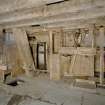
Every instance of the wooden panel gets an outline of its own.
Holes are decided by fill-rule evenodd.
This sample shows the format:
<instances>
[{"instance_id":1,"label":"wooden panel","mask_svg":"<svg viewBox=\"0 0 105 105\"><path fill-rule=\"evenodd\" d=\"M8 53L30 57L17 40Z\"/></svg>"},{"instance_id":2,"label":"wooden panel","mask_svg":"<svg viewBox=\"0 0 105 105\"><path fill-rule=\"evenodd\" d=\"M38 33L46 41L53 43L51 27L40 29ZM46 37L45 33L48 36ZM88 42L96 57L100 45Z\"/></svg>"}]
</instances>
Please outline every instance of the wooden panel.
<instances>
[{"instance_id":1,"label":"wooden panel","mask_svg":"<svg viewBox=\"0 0 105 105\"><path fill-rule=\"evenodd\" d=\"M61 72L62 72L60 68L60 62L59 55L57 54L53 54L52 59L52 71L50 72L51 74L51 79L55 80L59 80L61 77Z\"/></svg>"},{"instance_id":2,"label":"wooden panel","mask_svg":"<svg viewBox=\"0 0 105 105\"><path fill-rule=\"evenodd\" d=\"M75 59L75 60L72 70L70 68L70 74L69 72L70 75L79 76L94 76L94 61L93 63L94 56L85 56L77 55Z\"/></svg>"},{"instance_id":3,"label":"wooden panel","mask_svg":"<svg viewBox=\"0 0 105 105\"><path fill-rule=\"evenodd\" d=\"M61 70L64 75L69 73L70 62L71 58L70 60L71 57L69 56L62 56L60 57L61 65Z\"/></svg>"},{"instance_id":4,"label":"wooden panel","mask_svg":"<svg viewBox=\"0 0 105 105\"><path fill-rule=\"evenodd\" d=\"M62 43L63 41L62 46L65 47L70 47L74 46L74 40L73 33L71 32L64 32L62 36Z\"/></svg>"},{"instance_id":5,"label":"wooden panel","mask_svg":"<svg viewBox=\"0 0 105 105\"><path fill-rule=\"evenodd\" d=\"M58 53L60 48L60 33L54 33L53 36L53 53Z\"/></svg>"},{"instance_id":6,"label":"wooden panel","mask_svg":"<svg viewBox=\"0 0 105 105\"><path fill-rule=\"evenodd\" d=\"M94 76L94 55L96 55L96 51L95 48L77 47L79 48L71 47L63 47L62 49L61 47L60 54L66 56L70 55L69 56L73 55L72 56L71 58L70 56L70 59L66 61L66 62L70 63L68 64L69 66L69 68L66 66L67 67L63 66L62 66L64 69L64 71L68 71L67 68L70 70L69 71L68 75L69 73L69 75L78 76ZM64 65L65 63L65 61L61 64Z\"/></svg>"}]
</instances>

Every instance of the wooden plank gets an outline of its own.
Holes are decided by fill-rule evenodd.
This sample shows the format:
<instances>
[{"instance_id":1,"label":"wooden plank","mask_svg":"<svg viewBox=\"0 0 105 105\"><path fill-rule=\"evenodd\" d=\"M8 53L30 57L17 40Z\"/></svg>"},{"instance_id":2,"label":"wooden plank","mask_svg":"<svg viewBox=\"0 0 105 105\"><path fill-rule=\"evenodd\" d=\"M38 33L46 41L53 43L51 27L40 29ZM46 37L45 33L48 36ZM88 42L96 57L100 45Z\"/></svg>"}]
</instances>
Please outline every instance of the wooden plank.
<instances>
[{"instance_id":1,"label":"wooden plank","mask_svg":"<svg viewBox=\"0 0 105 105\"><path fill-rule=\"evenodd\" d=\"M93 57L91 56L87 56L77 55L75 60L74 65L71 71L71 69L70 69L69 75L78 76L94 76L94 70ZM70 66L71 66L71 65L70 64Z\"/></svg>"},{"instance_id":2,"label":"wooden plank","mask_svg":"<svg viewBox=\"0 0 105 105\"><path fill-rule=\"evenodd\" d=\"M20 56L22 60L24 69L26 69L26 74L29 75L30 75L30 71L28 70L32 69L30 70L35 70L33 59L31 54L29 44L25 30L22 28L13 28L13 32L16 42L19 52Z\"/></svg>"},{"instance_id":3,"label":"wooden plank","mask_svg":"<svg viewBox=\"0 0 105 105\"><path fill-rule=\"evenodd\" d=\"M96 55L96 49L94 48L80 47L77 48L73 47L62 47L59 52L61 54L65 54L66 56L66 54L70 55L74 54L83 55L91 56Z\"/></svg>"},{"instance_id":4,"label":"wooden plank","mask_svg":"<svg viewBox=\"0 0 105 105\"><path fill-rule=\"evenodd\" d=\"M73 57L71 61L70 70L70 71L73 75L73 68L74 68L77 56L76 54L74 55L73 56Z\"/></svg>"}]
</instances>

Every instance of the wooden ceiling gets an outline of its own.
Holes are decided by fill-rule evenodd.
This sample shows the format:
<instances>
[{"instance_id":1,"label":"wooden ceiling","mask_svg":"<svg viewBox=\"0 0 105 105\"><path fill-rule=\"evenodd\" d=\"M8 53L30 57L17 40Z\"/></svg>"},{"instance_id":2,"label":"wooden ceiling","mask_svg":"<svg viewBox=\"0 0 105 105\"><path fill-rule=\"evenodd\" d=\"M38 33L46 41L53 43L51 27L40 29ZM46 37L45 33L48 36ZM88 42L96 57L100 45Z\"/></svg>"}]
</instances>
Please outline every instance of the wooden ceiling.
<instances>
[{"instance_id":1,"label":"wooden ceiling","mask_svg":"<svg viewBox=\"0 0 105 105\"><path fill-rule=\"evenodd\" d=\"M72 27L78 27L92 24L100 24L100 23L104 25L105 21L105 0L4 0L0 0L0 26L8 28L13 27L17 27L31 25L39 25L43 27Z\"/></svg>"}]
</instances>

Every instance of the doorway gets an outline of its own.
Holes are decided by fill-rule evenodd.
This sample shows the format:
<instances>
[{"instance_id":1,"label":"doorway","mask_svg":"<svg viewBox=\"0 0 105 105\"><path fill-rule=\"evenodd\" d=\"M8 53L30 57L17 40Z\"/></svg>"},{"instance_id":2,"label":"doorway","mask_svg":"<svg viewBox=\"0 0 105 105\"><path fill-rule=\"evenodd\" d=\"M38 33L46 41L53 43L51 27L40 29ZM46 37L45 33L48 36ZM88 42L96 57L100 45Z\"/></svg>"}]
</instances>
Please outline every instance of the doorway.
<instances>
[{"instance_id":1,"label":"doorway","mask_svg":"<svg viewBox=\"0 0 105 105\"><path fill-rule=\"evenodd\" d=\"M37 43L37 69L42 70L46 70L47 69L46 64L46 42L41 42Z\"/></svg>"}]
</instances>

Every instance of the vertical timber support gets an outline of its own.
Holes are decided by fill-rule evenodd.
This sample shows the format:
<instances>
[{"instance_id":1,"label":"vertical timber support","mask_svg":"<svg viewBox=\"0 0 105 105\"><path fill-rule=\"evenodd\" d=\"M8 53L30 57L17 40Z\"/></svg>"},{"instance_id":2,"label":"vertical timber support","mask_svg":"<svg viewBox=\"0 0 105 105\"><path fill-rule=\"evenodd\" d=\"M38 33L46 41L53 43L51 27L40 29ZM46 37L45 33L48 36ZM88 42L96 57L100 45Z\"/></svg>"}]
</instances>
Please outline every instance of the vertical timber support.
<instances>
[{"instance_id":1,"label":"vertical timber support","mask_svg":"<svg viewBox=\"0 0 105 105\"><path fill-rule=\"evenodd\" d=\"M25 70L26 75L30 76L34 75L32 73L35 69L34 63L33 60L30 49L28 40L26 32L23 28L14 28L13 30L13 34L16 41L17 47L19 51L20 56L23 63L23 65L22 65L24 70Z\"/></svg>"},{"instance_id":2,"label":"vertical timber support","mask_svg":"<svg viewBox=\"0 0 105 105\"><path fill-rule=\"evenodd\" d=\"M104 34L104 27L101 27L99 31L100 33L100 85L102 85L104 81L104 37L105 39Z\"/></svg>"},{"instance_id":3,"label":"vertical timber support","mask_svg":"<svg viewBox=\"0 0 105 105\"><path fill-rule=\"evenodd\" d=\"M61 62L62 58L61 60L61 54L59 53L58 52L59 56L59 79L61 79L64 75L64 73L61 67ZM64 35L63 30L64 29L60 29L60 42L59 51L62 47L63 41L63 33Z\"/></svg>"},{"instance_id":4,"label":"vertical timber support","mask_svg":"<svg viewBox=\"0 0 105 105\"><path fill-rule=\"evenodd\" d=\"M95 46L95 40L94 29L94 25L90 25L89 28L89 34L91 37L91 47L94 48ZM92 78L93 76L94 78L95 66L96 65L93 65ZM93 54L92 59L93 64L95 63L94 59L94 55Z\"/></svg>"},{"instance_id":5,"label":"vertical timber support","mask_svg":"<svg viewBox=\"0 0 105 105\"><path fill-rule=\"evenodd\" d=\"M52 55L53 49L53 33L50 29L49 33L49 37L50 47L49 49L50 53L50 61L49 65L50 71L50 78L52 81L53 77L53 53Z\"/></svg>"},{"instance_id":6,"label":"vertical timber support","mask_svg":"<svg viewBox=\"0 0 105 105\"><path fill-rule=\"evenodd\" d=\"M53 80L60 80L60 63L59 54L53 54L53 32L51 29L49 32L50 46L50 64L49 62L50 68L49 66L50 70L50 79Z\"/></svg>"},{"instance_id":7,"label":"vertical timber support","mask_svg":"<svg viewBox=\"0 0 105 105\"><path fill-rule=\"evenodd\" d=\"M100 84L102 85L104 81L104 49L102 48L100 48Z\"/></svg>"}]
</instances>

